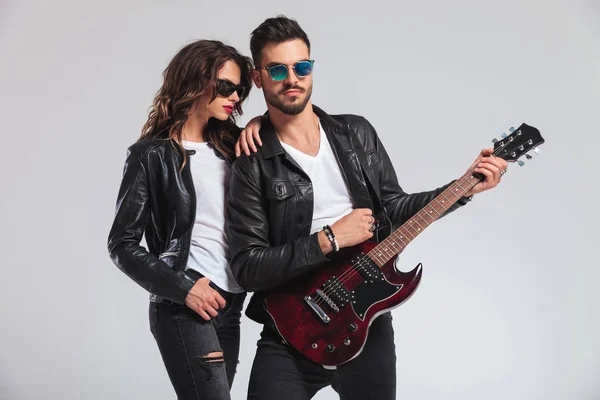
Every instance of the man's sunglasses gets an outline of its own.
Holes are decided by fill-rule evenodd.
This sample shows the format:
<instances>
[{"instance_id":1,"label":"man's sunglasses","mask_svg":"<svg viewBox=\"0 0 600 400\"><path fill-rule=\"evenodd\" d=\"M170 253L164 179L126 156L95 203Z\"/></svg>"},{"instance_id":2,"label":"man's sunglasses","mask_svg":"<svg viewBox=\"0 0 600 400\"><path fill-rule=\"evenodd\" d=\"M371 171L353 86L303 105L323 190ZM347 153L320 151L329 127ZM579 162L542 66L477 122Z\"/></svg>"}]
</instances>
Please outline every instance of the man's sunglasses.
<instances>
[{"instance_id":1,"label":"man's sunglasses","mask_svg":"<svg viewBox=\"0 0 600 400\"><path fill-rule=\"evenodd\" d=\"M224 97L229 97L235 92L237 92L239 98L242 98L246 92L246 88L240 85L237 85L227 80L217 79L217 94Z\"/></svg>"},{"instance_id":2,"label":"man's sunglasses","mask_svg":"<svg viewBox=\"0 0 600 400\"><path fill-rule=\"evenodd\" d=\"M261 68L266 70L273 81L281 81L287 78L289 69L287 65L281 64L276 64ZM314 60L305 60L294 63L293 67L295 74L299 77L305 77L311 74L313 69L314 64Z\"/></svg>"}]
</instances>

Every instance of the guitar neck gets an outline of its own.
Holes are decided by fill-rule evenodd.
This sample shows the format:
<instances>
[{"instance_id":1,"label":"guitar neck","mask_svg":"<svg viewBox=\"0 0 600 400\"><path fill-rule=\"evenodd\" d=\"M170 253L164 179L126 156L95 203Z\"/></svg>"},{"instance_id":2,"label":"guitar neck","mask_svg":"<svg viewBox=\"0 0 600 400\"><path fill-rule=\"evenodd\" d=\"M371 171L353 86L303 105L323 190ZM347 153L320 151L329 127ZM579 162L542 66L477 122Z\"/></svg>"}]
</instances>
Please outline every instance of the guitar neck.
<instances>
[{"instance_id":1,"label":"guitar neck","mask_svg":"<svg viewBox=\"0 0 600 400\"><path fill-rule=\"evenodd\" d=\"M397 254L403 251L406 246L430 225L439 218L462 197L479 182L484 178L470 169L467 173L453 183L418 212L411 218L370 251L367 256L381 268L384 265Z\"/></svg>"}]
</instances>

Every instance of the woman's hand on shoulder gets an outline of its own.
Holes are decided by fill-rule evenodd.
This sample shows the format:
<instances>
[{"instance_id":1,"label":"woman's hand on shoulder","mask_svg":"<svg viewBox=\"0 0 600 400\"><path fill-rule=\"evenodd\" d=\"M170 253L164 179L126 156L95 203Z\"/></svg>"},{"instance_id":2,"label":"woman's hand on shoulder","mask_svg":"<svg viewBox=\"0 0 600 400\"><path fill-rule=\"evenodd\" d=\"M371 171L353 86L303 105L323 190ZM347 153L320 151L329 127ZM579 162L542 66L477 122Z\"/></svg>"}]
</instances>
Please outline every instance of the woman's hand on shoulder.
<instances>
[{"instance_id":1,"label":"woman's hand on shoulder","mask_svg":"<svg viewBox=\"0 0 600 400\"><path fill-rule=\"evenodd\" d=\"M251 152L258 152L256 145L262 146L262 142L259 135L263 120L263 116L257 116L248 122L245 128L243 129L235 146L235 154L237 158L243 153L249 156Z\"/></svg>"}]
</instances>

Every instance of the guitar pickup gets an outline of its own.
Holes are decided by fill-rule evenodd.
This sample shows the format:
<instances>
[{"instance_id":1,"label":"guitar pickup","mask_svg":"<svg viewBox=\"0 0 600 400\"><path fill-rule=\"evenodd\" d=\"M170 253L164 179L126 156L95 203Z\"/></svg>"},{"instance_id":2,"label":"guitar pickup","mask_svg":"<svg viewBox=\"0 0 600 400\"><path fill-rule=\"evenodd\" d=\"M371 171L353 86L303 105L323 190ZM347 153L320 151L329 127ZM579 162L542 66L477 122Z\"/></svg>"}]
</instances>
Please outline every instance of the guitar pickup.
<instances>
[{"instance_id":1,"label":"guitar pickup","mask_svg":"<svg viewBox=\"0 0 600 400\"><path fill-rule=\"evenodd\" d=\"M353 261L352 267L360 274L367 283L373 283L376 281L382 281L385 279L383 274L379 267L368 257L364 257L356 262Z\"/></svg>"},{"instance_id":2,"label":"guitar pickup","mask_svg":"<svg viewBox=\"0 0 600 400\"><path fill-rule=\"evenodd\" d=\"M319 317L322 321L326 324L330 322L330 318L316 302L309 296L305 296L304 299L305 301L309 306Z\"/></svg>"},{"instance_id":3,"label":"guitar pickup","mask_svg":"<svg viewBox=\"0 0 600 400\"><path fill-rule=\"evenodd\" d=\"M333 277L326 282L322 285L323 290L317 290L317 295L324 299L327 303L335 312L339 312L339 307L334 303L336 303L341 307L345 306L351 299L351 294L346 288L337 278Z\"/></svg>"}]
</instances>

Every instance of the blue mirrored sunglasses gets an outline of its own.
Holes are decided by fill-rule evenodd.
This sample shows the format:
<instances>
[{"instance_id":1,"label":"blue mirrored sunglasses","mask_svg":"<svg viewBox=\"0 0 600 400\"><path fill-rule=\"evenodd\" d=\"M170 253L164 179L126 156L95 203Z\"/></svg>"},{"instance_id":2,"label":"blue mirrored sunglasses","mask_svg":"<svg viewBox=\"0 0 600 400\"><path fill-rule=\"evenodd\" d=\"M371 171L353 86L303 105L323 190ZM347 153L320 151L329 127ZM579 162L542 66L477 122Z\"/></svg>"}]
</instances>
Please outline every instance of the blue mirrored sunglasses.
<instances>
[{"instance_id":1,"label":"blue mirrored sunglasses","mask_svg":"<svg viewBox=\"0 0 600 400\"><path fill-rule=\"evenodd\" d=\"M273 81L281 81L287 78L289 69L286 65L282 64L276 64L261 68L266 70ZM313 69L314 60L305 60L294 63L293 67L295 74L299 77L305 77L311 74Z\"/></svg>"}]
</instances>

